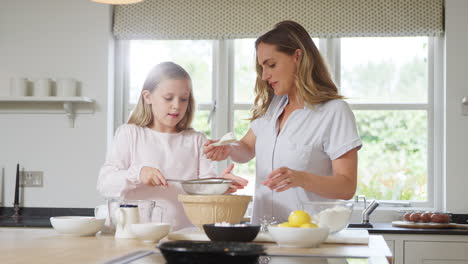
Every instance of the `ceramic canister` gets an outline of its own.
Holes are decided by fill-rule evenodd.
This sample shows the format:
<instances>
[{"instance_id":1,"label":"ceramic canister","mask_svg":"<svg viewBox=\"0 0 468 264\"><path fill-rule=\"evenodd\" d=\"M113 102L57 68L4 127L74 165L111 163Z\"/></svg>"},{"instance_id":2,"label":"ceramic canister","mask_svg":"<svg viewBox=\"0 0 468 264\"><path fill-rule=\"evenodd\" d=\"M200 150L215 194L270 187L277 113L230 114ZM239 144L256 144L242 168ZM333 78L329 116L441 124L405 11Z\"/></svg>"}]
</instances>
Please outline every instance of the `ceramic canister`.
<instances>
[{"instance_id":1,"label":"ceramic canister","mask_svg":"<svg viewBox=\"0 0 468 264\"><path fill-rule=\"evenodd\" d=\"M10 80L10 95L13 96L27 96L28 81L26 78L22 77L12 77Z\"/></svg>"},{"instance_id":2,"label":"ceramic canister","mask_svg":"<svg viewBox=\"0 0 468 264\"><path fill-rule=\"evenodd\" d=\"M42 78L44 79L39 79L34 82L33 96L42 97L46 97L51 95L51 80L48 78Z\"/></svg>"},{"instance_id":3,"label":"ceramic canister","mask_svg":"<svg viewBox=\"0 0 468 264\"><path fill-rule=\"evenodd\" d=\"M77 95L77 81L71 78L62 78L64 79L59 79L56 81L57 87L57 96L62 97L73 97Z\"/></svg>"},{"instance_id":4,"label":"ceramic canister","mask_svg":"<svg viewBox=\"0 0 468 264\"><path fill-rule=\"evenodd\" d=\"M115 238L136 238L136 237L131 230L131 225L139 222L139 210L137 205L129 204L121 204L119 209L117 211L117 222L116 227Z\"/></svg>"}]
</instances>

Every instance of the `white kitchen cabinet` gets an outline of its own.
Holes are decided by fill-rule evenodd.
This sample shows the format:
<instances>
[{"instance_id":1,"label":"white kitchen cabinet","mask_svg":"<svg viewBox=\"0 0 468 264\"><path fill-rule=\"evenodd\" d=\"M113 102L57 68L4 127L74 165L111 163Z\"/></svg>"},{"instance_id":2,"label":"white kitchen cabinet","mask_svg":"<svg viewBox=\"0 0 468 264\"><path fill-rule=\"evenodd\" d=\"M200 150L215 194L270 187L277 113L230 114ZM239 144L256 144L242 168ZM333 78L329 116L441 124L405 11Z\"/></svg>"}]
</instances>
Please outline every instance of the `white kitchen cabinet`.
<instances>
[{"instance_id":1,"label":"white kitchen cabinet","mask_svg":"<svg viewBox=\"0 0 468 264\"><path fill-rule=\"evenodd\" d=\"M394 264L468 264L468 235L447 235L427 234L423 235L401 234L382 234L392 253Z\"/></svg>"},{"instance_id":2,"label":"white kitchen cabinet","mask_svg":"<svg viewBox=\"0 0 468 264\"><path fill-rule=\"evenodd\" d=\"M436 264L468 264L468 242L452 242L448 241L442 242L433 242L411 241L405 241L404 244L405 255L404 256L404 263Z\"/></svg>"}]
</instances>

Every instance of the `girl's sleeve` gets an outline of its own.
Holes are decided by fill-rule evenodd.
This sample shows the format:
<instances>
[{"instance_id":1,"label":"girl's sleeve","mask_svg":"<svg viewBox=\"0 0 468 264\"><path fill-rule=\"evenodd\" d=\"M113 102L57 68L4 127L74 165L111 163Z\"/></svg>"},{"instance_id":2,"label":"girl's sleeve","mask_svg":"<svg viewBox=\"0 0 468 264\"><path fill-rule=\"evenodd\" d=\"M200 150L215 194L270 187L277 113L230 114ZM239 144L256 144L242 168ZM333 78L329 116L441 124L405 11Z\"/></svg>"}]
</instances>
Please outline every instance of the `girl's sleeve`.
<instances>
[{"instance_id":1,"label":"girl's sleeve","mask_svg":"<svg viewBox=\"0 0 468 264\"><path fill-rule=\"evenodd\" d=\"M138 164L132 163L132 151L135 135L132 135L132 129L127 125L119 127L115 134L113 142L107 153L105 162L101 168L100 171L97 183L97 189L99 193L105 197L120 197L125 195L129 191L135 188L140 184L139 177L140 171L143 166L142 164Z\"/></svg>"},{"instance_id":2,"label":"girl's sleeve","mask_svg":"<svg viewBox=\"0 0 468 264\"><path fill-rule=\"evenodd\" d=\"M218 177L217 176L217 175L215 167L215 162L207 158L203 150L203 146L207 139L204 135L200 133L198 138L196 142L197 142L198 147L197 147L199 154L199 159L198 178Z\"/></svg>"}]
</instances>

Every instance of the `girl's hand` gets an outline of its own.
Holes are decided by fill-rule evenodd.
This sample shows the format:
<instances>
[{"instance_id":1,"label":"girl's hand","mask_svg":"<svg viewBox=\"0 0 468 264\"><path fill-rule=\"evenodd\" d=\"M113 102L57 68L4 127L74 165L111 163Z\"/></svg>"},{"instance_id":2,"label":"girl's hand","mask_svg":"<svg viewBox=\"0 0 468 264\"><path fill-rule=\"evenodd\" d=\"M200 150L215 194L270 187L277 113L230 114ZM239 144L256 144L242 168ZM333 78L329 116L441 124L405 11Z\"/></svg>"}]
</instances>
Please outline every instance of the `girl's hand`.
<instances>
[{"instance_id":1,"label":"girl's hand","mask_svg":"<svg viewBox=\"0 0 468 264\"><path fill-rule=\"evenodd\" d=\"M241 177L235 175L231 173L232 170L234 166L234 164L230 164L226 170L223 173L221 177L225 179L228 179L233 181L230 186L226 193L231 193L235 192L239 189L243 189L248 183L248 180L245 179Z\"/></svg>"},{"instance_id":2,"label":"girl's hand","mask_svg":"<svg viewBox=\"0 0 468 264\"><path fill-rule=\"evenodd\" d=\"M220 140L207 140L204 145L204 152L207 158L215 161L219 161L224 160L228 158L232 151L232 149L230 145L218 146L212 146L211 144Z\"/></svg>"},{"instance_id":3,"label":"girl's hand","mask_svg":"<svg viewBox=\"0 0 468 264\"><path fill-rule=\"evenodd\" d=\"M167 187L168 185L164 176L163 175L158 169L150 167L143 167L140 172L140 181L145 184L151 186L165 186Z\"/></svg>"},{"instance_id":4,"label":"girl's hand","mask_svg":"<svg viewBox=\"0 0 468 264\"><path fill-rule=\"evenodd\" d=\"M272 190L276 190L278 192L284 191L293 187L302 186L302 182L304 181L304 174L299 171L293 170L287 167L283 167L276 169L269 174L267 179L261 184L263 184Z\"/></svg>"}]
</instances>

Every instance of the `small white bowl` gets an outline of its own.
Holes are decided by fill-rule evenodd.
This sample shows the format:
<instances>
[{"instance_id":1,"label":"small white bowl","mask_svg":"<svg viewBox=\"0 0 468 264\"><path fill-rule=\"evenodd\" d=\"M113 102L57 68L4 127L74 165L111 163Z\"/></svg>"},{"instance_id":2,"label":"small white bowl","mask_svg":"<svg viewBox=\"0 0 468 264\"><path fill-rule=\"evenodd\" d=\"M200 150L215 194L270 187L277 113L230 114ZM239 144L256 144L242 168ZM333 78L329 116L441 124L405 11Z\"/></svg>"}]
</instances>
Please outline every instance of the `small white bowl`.
<instances>
[{"instance_id":1,"label":"small white bowl","mask_svg":"<svg viewBox=\"0 0 468 264\"><path fill-rule=\"evenodd\" d=\"M301 247L308 248L317 247L327 239L330 230L326 227L310 228L283 227L273 226L269 226L268 231L271 235L274 241L281 247Z\"/></svg>"},{"instance_id":2,"label":"small white bowl","mask_svg":"<svg viewBox=\"0 0 468 264\"><path fill-rule=\"evenodd\" d=\"M145 242L150 243L159 242L159 240L163 238L170 233L171 224L167 223L137 223L131 225L131 230L134 235Z\"/></svg>"},{"instance_id":3,"label":"small white bowl","mask_svg":"<svg viewBox=\"0 0 468 264\"><path fill-rule=\"evenodd\" d=\"M59 216L57 217L51 217L50 221L54 229L61 234L67 236L91 236L96 234L104 225L106 219L98 219L94 217L82 216Z\"/></svg>"}]
</instances>

